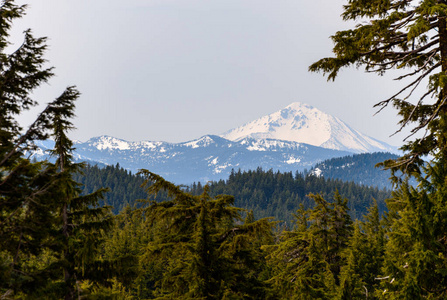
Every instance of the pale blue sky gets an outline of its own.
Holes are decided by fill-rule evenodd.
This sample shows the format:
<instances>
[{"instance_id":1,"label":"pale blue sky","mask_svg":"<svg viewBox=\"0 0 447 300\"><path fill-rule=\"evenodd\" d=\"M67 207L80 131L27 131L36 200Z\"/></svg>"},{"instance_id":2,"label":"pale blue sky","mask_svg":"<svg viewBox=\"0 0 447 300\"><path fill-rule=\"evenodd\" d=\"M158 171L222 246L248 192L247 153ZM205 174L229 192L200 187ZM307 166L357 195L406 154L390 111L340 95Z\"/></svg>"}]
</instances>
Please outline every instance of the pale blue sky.
<instances>
[{"instance_id":1,"label":"pale blue sky","mask_svg":"<svg viewBox=\"0 0 447 300\"><path fill-rule=\"evenodd\" d=\"M388 138L397 129L395 113L391 108L374 118L373 104L389 96L401 86L389 77L380 77L353 69L343 71L335 83L329 82L320 74L309 73L307 69L310 64L322 57L331 55L332 43L328 37L336 31L354 25L341 22L342 0L138 0L32 0L26 17L15 25L14 37L19 44L22 29L32 28L36 36L48 36L50 48L47 56L57 75L35 95L45 103L59 95L67 85L77 85L82 94L77 106L76 130L71 137L84 141L91 137L105 134L128 140L146 140L176 142L186 141L208 134L218 134L280 109L295 101L307 103L340 118L363 133L394 145L400 145L404 135ZM31 114L27 114L23 119L31 120Z\"/></svg>"}]
</instances>

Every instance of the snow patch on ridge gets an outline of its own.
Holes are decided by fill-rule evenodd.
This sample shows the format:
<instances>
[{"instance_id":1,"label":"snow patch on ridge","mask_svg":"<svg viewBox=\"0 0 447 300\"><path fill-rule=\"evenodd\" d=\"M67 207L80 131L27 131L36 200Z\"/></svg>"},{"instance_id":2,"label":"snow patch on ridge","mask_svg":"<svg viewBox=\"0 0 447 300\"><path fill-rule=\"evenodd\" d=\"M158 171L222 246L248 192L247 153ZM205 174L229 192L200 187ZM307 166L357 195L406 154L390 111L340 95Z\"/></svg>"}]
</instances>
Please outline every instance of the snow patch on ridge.
<instances>
[{"instance_id":1,"label":"snow patch on ridge","mask_svg":"<svg viewBox=\"0 0 447 300\"><path fill-rule=\"evenodd\" d=\"M295 158L294 156L290 156L288 159L288 160L285 161L285 163L290 164L295 164L301 162L301 159L299 158Z\"/></svg>"},{"instance_id":2,"label":"snow patch on ridge","mask_svg":"<svg viewBox=\"0 0 447 300\"><path fill-rule=\"evenodd\" d=\"M111 149L126 150L130 149L129 143L123 140L107 136L102 136L94 142L93 145L95 147L99 150Z\"/></svg>"},{"instance_id":3,"label":"snow patch on ridge","mask_svg":"<svg viewBox=\"0 0 447 300\"><path fill-rule=\"evenodd\" d=\"M205 147L215 143L215 141L209 136L204 136L200 138L189 142L182 143L184 146L193 148L193 149L201 147Z\"/></svg>"},{"instance_id":4,"label":"snow patch on ridge","mask_svg":"<svg viewBox=\"0 0 447 300\"><path fill-rule=\"evenodd\" d=\"M317 168L316 168L312 171L313 172L311 173L317 177L321 177L322 171L321 169Z\"/></svg>"}]
</instances>

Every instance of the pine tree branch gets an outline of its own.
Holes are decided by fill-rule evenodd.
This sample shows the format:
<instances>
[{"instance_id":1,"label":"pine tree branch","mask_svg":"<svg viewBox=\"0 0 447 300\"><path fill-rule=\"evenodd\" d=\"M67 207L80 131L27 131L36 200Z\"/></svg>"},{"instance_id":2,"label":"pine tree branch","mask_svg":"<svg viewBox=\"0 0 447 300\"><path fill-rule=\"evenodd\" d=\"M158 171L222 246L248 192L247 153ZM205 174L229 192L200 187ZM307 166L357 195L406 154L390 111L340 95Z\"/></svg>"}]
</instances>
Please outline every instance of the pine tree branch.
<instances>
[{"instance_id":1,"label":"pine tree branch","mask_svg":"<svg viewBox=\"0 0 447 300\"><path fill-rule=\"evenodd\" d=\"M3 160L0 162L0 166L4 165L9 158L16 153L20 147L20 145L24 144L34 132L35 128L36 129L43 124L47 124L47 114L50 110L51 104L48 104L46 108L42 111L38 117L29 127L25 134L20 137L18 141L14 145L12 150L4 156Z\"/></svg>"},{"instance_id":2,"label":"pine tree branch","mask_svg":"<svg viewBox=\"0 0 447 300\"><path fill-rule=\"evenodd\" d=\"M436 49L434 49L427 53L426 54L426 55L430 53L431 53L422 66L416 70L414 72L403 75L396 78L393 80L401 80L407 77L410 77L415 75L426 68L428 64L432 62L432 60L436 53L437 53L441 50L438 48Z\"/></svg>"},{"instance_id":3,"label":"pine tree branch","mask_svg":"<svg viewBox=\"0 0 447 300\"><path fill-rule=\"evenodd\" d=\"M404 139L404 141L411 137L421 129L425 127L438 116L439 112L446 102L447 98L446 96L442 101L437 107L436 109L430 117L419 125L411 130L411 134ZM427 127L425 135L427 134L429 129Z\"/></svg>"},{"instance_id":4,"label":"pine tree branch","mask_svg":"<svg viewBox=\"0 0 447 300\"><path fill-rule=\"evenodd\" d=\"M431 89L422 96L409 115L406 120L405 120L397 131L390 136L392 136L400 132L410 121L413 117L415 112L416 112L418 107L422 104L424 98L431 94L435 91L434 87L433 89Z\"/></svg>"},{"instance_id":5,"label":"pine tree branch","mask_svg":"<svg viewBox=\"0 0 447 300\"><path fill-rule=\"evenodd\" d=\"M397 56L396 60L404 60L409 56L413 54L417 54L422 51L426 50L433 46L438 44L439 43L439 39L436 39L429 43L425 44L425 45L413 50L400 52L390 51L392 52L385 52L384 54L386 55ZM432 51L428 52L429 53Z\"/></svg>"},{"instance_id":6,"label":"pine tree branch","mask_svg":"<svg viewBox=\"0 0 447 300\"><path fill-rule=\"evenodd\" d=\"M242 230L240 229L242 228L235 227L229 230L218 239L219 244L220 243L227 239L229 235Z\"/></svg>"},{"instance_id":7,"label":"pine tree branch","mask_svg":"<svg viewBox=\"0 0 447 300\"><path fill-rule=\"evenodd\" d=\"M407 85L398 92L389 98L378 103L374 105L374 107L383 106L373 115L375 115L382 111L389 103L391 101L401 94L409 88L416 84L420 83L422 79L429 75L432 71L441 66L441 63L438 63L432 67L425 72L421 75L415 80L409 84Z\"/></svg>"},{"instance_id":8,"label":"pine tree branch","mask_svg":"<svg viewBox=\"0 0 447 300\"><path fill-rule=\"evenodd\" d=\"M48 182L43 186L26 197L22 205L21 205L15 210L7 217L0 224L0 226L4 226L15 214L25 207L26 207L32 202L38 205L42 205L34 200L35 197L41 195L45 193L53 186L55 182L51 181L49 182Z\"/></svg>"}]
</instances>

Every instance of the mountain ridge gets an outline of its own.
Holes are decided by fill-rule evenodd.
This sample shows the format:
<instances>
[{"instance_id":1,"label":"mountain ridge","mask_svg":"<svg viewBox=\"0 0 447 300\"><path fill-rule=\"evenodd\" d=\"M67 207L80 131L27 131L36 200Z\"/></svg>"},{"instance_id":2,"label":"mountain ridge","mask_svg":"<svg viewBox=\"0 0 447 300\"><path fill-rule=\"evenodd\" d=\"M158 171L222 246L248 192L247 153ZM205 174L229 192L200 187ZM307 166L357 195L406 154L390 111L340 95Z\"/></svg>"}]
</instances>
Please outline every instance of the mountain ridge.
<instances>
[{"instance_id":1,"label":"mountain ridge","mask_svg":"<svg viewBox=\"0 0 447 300\"><path fill-rule=\"evenodd\" d=\"M104 165L113 165L118 163L126 169L135 172L142 168L148 169L163 176L167 179L176 183L187 184L196 181L206 182L212 180L219 180L228 176L233 169L249 170L261 167L285 172L292 171L303 171L310 168L316 163L322 160L351 154L350 152L327 149L301 143L268 139L260 140L248 138L235 142L213 135L207 135L189 142L176 143L144 141L140 142L129 142L109 136L103 136L92 138L85 142L75 143L74 158L79 161L97 162ZM44 149L52 149L47 141L46 145L32 155L39 159L49 158Z\"/></svg>"}]
</instances>

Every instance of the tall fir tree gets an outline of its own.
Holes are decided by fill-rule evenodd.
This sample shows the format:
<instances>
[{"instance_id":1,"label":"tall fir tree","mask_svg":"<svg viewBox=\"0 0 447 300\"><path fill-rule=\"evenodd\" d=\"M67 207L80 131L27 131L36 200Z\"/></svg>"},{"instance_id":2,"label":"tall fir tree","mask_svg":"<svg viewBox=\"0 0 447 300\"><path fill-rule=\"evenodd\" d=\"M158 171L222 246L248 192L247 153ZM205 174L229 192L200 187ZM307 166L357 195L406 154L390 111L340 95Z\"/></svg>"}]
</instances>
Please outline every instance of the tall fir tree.
<instances>
[{"instance_id":1,"label":"tall fir tree","mask_svg":"<svg viewBox=\"0 0 447 300\"><path fill-rule=\"evenodd\" d=\"M45 38L34 38L30 29L24 32L23 43L17 48L11 51L8 39L13 21L24 16L26 6L18 6L11 0L3 0L0 4L0 269L0 295L16 295L20 293L25 294L32 292L45 278L39 275L35 268L27 263L31 258L41 254L49 234L48 229L53 220L48 196L55 183L54 170L51 166L44 162L34 163L23 157L25 152L33 148L33 140L47 138L51 126L50 122L52 115L51 107L55 104L51 102L25 132L16 119L18 115L36 105L36 101L31 98L32 92L43 83L47 82L52 75L52 68L46 68L43 56L46 49Z\"/></svg>"},{"instance_id":2,"label":"tall fir tree","mask_svg":"<svg viewBox=\"0 0 447 300\"><path fill-rule=\"evenodd\" d=\"M127 206L114 219L114 224L109 233L103 248L103 257L107 260L116 262L116 273L113 279L121 289L117 290L112 287L111 292L124 299L126 295L135 296L140 299L145 299L150 298L153 286L146 281L153 271L151 268L143 268L144 264L140 260L144 248L151 239L151 228L145 227L145 222L144 215L134 208Z\"/></svg>"},{"instance_id":3,"label":"tall fir tree","mask_svg":"<svg viewBox=\"0 0 447 300\"><path fill-rule=\"evenodd\" d=\"M443 299L447 297L447 210L447 176L446 159L442 158L433 165L429 165L424 170L428 177L420 179L421 183L416 188L405 183L396 191L388 202L390 227L389 238L386 248L383 272L382 292L383 298L390 299Z\"/></svg>"},{"instance_id":4,"label":"tall fir tree","mask_svg":"<svg viewBox=\"0 0 447 300\"><path fill-rule=\"evenodd\" d=\"M53 115L53 131L52 136L55 142L54 148L50 154L56 158L54 166L56 170L56 186L53 196L52 210L54 211L56 219L51 237L51 250L54 251L55 262L49 266L48 272L63 274L63 278L57 278L46 290L46 295L54 294L56 298L61 292L66 300L78 299L82 294L80 283L87 280L104 284L111 275L113 267L109 262L100 259L100 246L104 239L105 232L111 227L111 216L109 207L105 206L100 207L98 202L107 190L103 188L86 195L80 195L82 190L80 184L73 179L73 175L80 172L84 164L73 162L73 144L66 133L73 128L70 120L74 115L75 101L79 96L79 92L73 87L69 87L55 102L52 107Z\"/></svg>"},{"instance_id":5,"label":"tall fir tree","mask_svg":"<svg viewBox=\"0 0 447 300\"><path fill-rule=\"evenodd\" d=\"M13 0L2 0L0 4L0 195L0 298L33 298L74 299L79 284L85 279L94 279L100 282L107 278L102 271L106 265L93 259L103 219L105 208L92 208L105 190L101 190L83 197L79 196L79 185L71 179L79 166L72 163L72 144L65 134L72 127L69 119L73 117L74 101L79 94L74 87L69 87L55 100L49 103L25 132L16 119L22 113L38 103L31 97L34 90L53 76L52 68L46 68L43 56L46 49L46 38L34 38L30 30L24 31L24 42L16 49L7 53L9 33L14 20L24 15L26 6L17 6ZM53 153L57 158L55 164L48 162L32 162L24 156L26 152L35 149L34 141L48 138L52 132L55 139L55 148Z\"/></svg>"},{"instance_id":6,"label":"tall fir tree","mask_svg":"<svg viewBox=\"0 0 447 300\"><path fill-rule=\"evenodd\" d=\"M280 243L267 247L270 251L267 262L273 267L273 275L269 280L273 287L271 293L281 299L332 299L336 298L336 292L342 266L344 262L342 254L348 246L348 242L352 233L352 222L348 213L347 201L336 192L334 203L329 203L320 195L309 195L315 202L315 206L307 210L300 208L295 215L297 222L295 230L283 232Z\"/></svg>"},{"instance_id":7,"label":"tall fir tree","mask_svg":"<svg viewBox=\"0 0 447 300\"><path fill-rule=\"evenodd\" d=\"M157 288L154 294L156 299L261 299L265 296L262 282L258 278L258 274L262 272L263 267L257 260L263 257L258 254L260 247L250 246L258 236L269 237L272 224L266 219L237 225L236 221L241 221L240 209L232 206L234 200L233 196L221 195L213 198L208 195L208 189L206 185L202 194L198 196L194 196L185 192L181 188L146 170L142 170L142 174L147 178L147 183L151 183L148 188L149 194L156 194L163 190L167 191L171 200L160 202L151 201L148 207L144 209L144 213L151 227L155 229L153 239L148 245L144 255L146 262L162 270L161 275L155 282Z\"/></svg>"},{"instance_id":8,"label":"tall fir tree","mask_svg":"<svg viewBox=\"0 0 447 300\"><path fill-rule=\"evenodd\" d=\"M376 295L380 288L379 286L380 282L377 278L381 277L385 245L385 230L378 211L377 203L371 207L363 222L357 221L354 225L354 231L345 250L342 254L345 262L341 268L340 281L338 289L338 299L358 299L362 298L369 299L376 299Z\"/></svg>"},{"instance_id":9,"label":"tall fir tree","mask_svg":"<svg viewBox=\"0 0 447 300\"><path fill-rule=\"evenodd\" d=\"M427 0L417 1L397 0L375 1L349 0L342 15L345 20L363 21L353 29L338 32L333 36L335 57L322 59L310 66L310 71L321 71L328 75L328 79L334 79L341 68L352 65L365 66L366 71L382 74L392 69L409 69L398 80L412 78L412 81L389 98L377 103L377 107L383 108L391 103L398 109L398 113L401 117L399 130L412 124L411 133L426 131L422 136L409 141L401 148L405 152L402 157L393 161L386 161L382 165L416 178L418 185L414 187L393 177L394 181L398 185L391 199L387 202L389 211L387 217L389 229L385 250L381 280L382 291L377 291L376 296L386 299L445 299L447 295L446 283L447 257L447 243L446 232L447 222L445 217L447 193L445 188L447 180L446 166L447 154L447 0ZM424 80L428 80L428 87L419 97L413 100L413 93ZM428 154L433 158L428 162L423 159Z\"/></svg>"}]
</instances>

